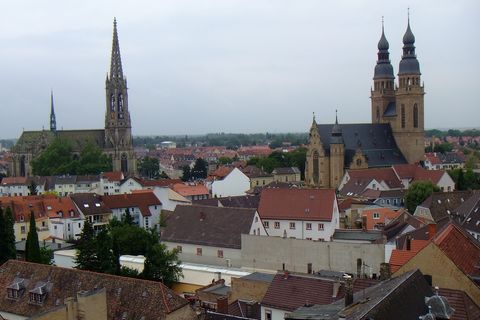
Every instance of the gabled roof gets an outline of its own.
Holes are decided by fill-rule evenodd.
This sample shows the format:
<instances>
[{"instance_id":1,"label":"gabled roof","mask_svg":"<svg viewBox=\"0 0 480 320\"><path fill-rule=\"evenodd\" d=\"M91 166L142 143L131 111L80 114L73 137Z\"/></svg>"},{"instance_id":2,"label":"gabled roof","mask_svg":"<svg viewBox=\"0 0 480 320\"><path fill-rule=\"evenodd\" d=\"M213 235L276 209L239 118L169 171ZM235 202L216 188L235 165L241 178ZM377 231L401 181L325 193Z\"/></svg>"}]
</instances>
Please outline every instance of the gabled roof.
<instances>
[{"instance_id":1,"label":"gabled roof","mask_svg":"<svg viewBox=\"0 0 480 320\"><path fill-rule=\"evenodd\" d=\"M456 218L456 211L459 206L464 202L473 194L472 191L455 191L451 192L435 192L429 197L421 204L419 206L423 208L428 208L432 217L434 221L438 222L438 221L447 217Z\"/></svg>"},{"instance_id":2,"label":"gabled roof","mask_svg":"<svg viewBox=\"0 0 480 320\"><path fill-rule=\"evenodd\" d=\"M385 167L397 164L402 164L407 162L397 146L394 138L390 124L375 124L366 123L362 124L340 124L342 131L342 136L344 140L346 161L344 165L349 166L357 149L361 149L367 159L368 167ZM330 140L333 124L319 124L317 126L324 149L329 153L330 145Z\"/></svg>"},{"instance_id":3,"label":"gabled roof","mask_svg":"<svg viewBox=\"0 0 480 320\"><path fill-rule=\"evenodd\" d=\"M209 192L205 185L201 184L197 184L193 185L181 183L177 183L172 186L173 190L179 194L185 197L190 196L203 195L207 195L210 193Z\"/></svg>"},{"instance_id":4,"label":"gabled roof","mask_svg":"<svg viewBox=\"0 0 480 320\"><path fill-rule=\"evenodd\" d=\"M399 268L409 261L412 258L422 249L430 242L427 240L411 240L411 249L409 250L394 249L391 254L390 261L389 261L392 273L396 272Z\"/></svg>"},{"instance_id":5,"label":"gabled roof","mask_svg":"<svg viewBox=\"0 0 480 320\"><path fill-rule=\"evenodd\" d=\"M241 170L247 177L251 178L268 177L272 177L272 175L265 172L261 169L253 165L249 165L244 168L241 169Z\"/></svg>"},{"instance_id":6,"label":"gabled roof","mask_svg":"<svg viewBox=\"0 0 480 320\"><path fill-rule=\"evenodd\" d=\"M76 218L80 217L80 214L72 200L68 197L59 198L55 197L53 198L46 198L43 200L46 212L49 218Z\"/></svg>"},{"instance_id":7,"label":"gabled roof","mask_svg":"<svg viewBox=\"0 0 480 320\"><path fill-rule=\"evenodd\" d=\"M349 178L347 182L343 186L340 191L341 194L347 196L358 196L362 195L367 190L367 186L374 180L378 183L384 183L391 189L401 189L403 186L400 180L395 173L392 168L371 168L365 169L346 170Z\"/></svg>"},{"instance_id":8,"label":"gabled roof","mask_svg":"<svg viewBox=\"0 0 480 320\"><path fill-rule=\"evenodd\" d=\"M281 167L279 168L275 168L272 172L272 174L277 175L297 174L300 174L300 170L296 167Z\"/></svg>"},{"instance_id":9,"label":"gabled roof","mask_svg":"<svg viewBox=\"0 0 480 320\"><path fill-rule=\"evenodd\" d=\"M132 278L122 277L106 274L32 263L16 260L9 260L0 267L0 288L5 288L12 283L16 276L30 280L25 293L16 301L8 299L6 293L0 294L0 310L27 317L33 316L52 309L56 307L56 301L63 303L66 298L75 296L80 291L92 292L104 288L106 292L106 300L108 319L119 319L126 313L129 319L139 319L143 317L147 319L165 319L168 314L187 305L187 301L176 294L162 283ZM48 281L51 286L43 305L30 304L28 292L34 288L36 283Z\"/></svg>"},{"instance_id":10,"label":"gabled roof","mask_svg":"<svg viewBox=\"0 0 480 320\"><path fill-rule=\"evenodd\" d=\"M110 181L120 181L124 179L124 176L122 172L120 171L115 171L111 172L105 172L101 174L101 177Z\"/></svg>"},{"instance_id":11,"label":"gabled roof","mask_svg":"<svg viewBox=\"0 0 480 320\"><path fill-rule=\"evenodd\" d=\"M344 285L339 282L329 279L318 277L314 275L298 274L291 274L287 272L288 276L283 272L279 272L275 276L268 289L261 303L266 307L270 307L287 311L292 311L308 303L315 304L326 305L343 298L345 293ZM364 281L364 279L359 279L354 281L353 286L354 292L358 291L370 286L378 282L374 280Z\"/></svg>"},{"instance_id":12,"label":"gabled roof","mask_svg":"<svg viewBox=\"0 0 480 320\"><path fill-rule=\"evenodd\" d=\"M258 210L259 214L262 219L270 219L307 220L331 221L333 218L333 213L336 197L334 189L264 189L261 194Z\"/></svg>"},{"instance_id":13,"label":"gabled roof","mask_svg":"<svg viewBox=\"0 0 480 320\"><path fill-rule=\"evenodd\" d=\"M77 176L73 175L72 176L68 175L65 175L61 176L57 176L53 177L53 182L55 185L60 184L75 184L77 180Z\"/></svg>"},{"instance_id":14,"label":"gabled roof","mask_svg":"<svg viewBox=\"0 0 480 320\"><path fill-rule=\"evenodd\" d=\"M256 211L255 209L213 207L193 205L189 206L177 205L174 212L168 216L165 228L161 236L162 241L194 244L218 247L241 249L241 234L249 234L254 218Z\"/></svg>"},{"instance_id":15,"label":"gabled roof","mask_svg":"<svg viewBox=\"0 0 480 320\"><path fill-rule=\"evenodd\" d=\"M16 222L28 221L32 212L33 212L36 220L41 219L47 219L46 207L44 203L44 199L55 198L55 196L51 195L43 196L45 195L40 196L26 196L4 197L0 197L0 207L4 208L10 207L13 215Z\"/></svg>"},{"instance_id":16,"label":"gabled roof","mask_svg":"<svg viewBox=\"0 0 480 320\"><path fill-rule=\"evenodd\" d=\"M480 245L458 226L453 223L451 223L438 234L433 241L458 268L468 276L480 276Z\"/></svg>"},{"instance_id":17,"label":"gabled roof","mask_svg":"<svg viewBox=\"0 0 480 320\"><path fill-rule=\"evenodd\" d=\"M96 194L92 193L77 193L69 195L69 196L73 201L81 212L86 215L103 214L112 213L111 209L104 204L102 197Z\"/></svg>"},{"instance_id":18,"label":"gabled roof","mask_svg":"<svg viewBox=\"0 0 480 320\"><path fill-rule=\"evenodd\" d=\"M226 177L232 171L236 168L233 167L221 166L214 171L209 174L208 177L209 180L220 180Z\"/></svg>"},{"instance_id":19,"label":"gabled roof","mask_svg":"<svg viewBox=\"0 0 480 320\"><path fill-rule=\"evenodd\" d=\"M138 207L141 213L144 217L153 215L149 208L149 206L161 205L161 201L156 197L154 193L150 191L150 192L133 193L129 194L113 195L106 195L102 197L103 202L108 208L113 209L120 209Z\"/></svg>"},{"instance_id":20,"label":"gabled roof","mask_svg":"<svg viewBox=\"0 0 480 320\"><path fill-rule=\"evenodd\" d=\"M440 180L446 172L443 170L427 170L415 164L404 164L398 165L393 166L393 169L400 178L401 179L406 179L412 181L412 182L417 181L429 181L434 184L438 184Z\"/></svg>"},{"instance_id":21,"label":"gabled roof","mask_svg":"<svg viewBox=\"0 0 480 320\"><path fill-rule=\"evenodd\" d=\"M27 185L28 183L28 178L26 177L5 177L1 180L1 184L2 186L17 185Z\"/></svg>"}]
</instances>

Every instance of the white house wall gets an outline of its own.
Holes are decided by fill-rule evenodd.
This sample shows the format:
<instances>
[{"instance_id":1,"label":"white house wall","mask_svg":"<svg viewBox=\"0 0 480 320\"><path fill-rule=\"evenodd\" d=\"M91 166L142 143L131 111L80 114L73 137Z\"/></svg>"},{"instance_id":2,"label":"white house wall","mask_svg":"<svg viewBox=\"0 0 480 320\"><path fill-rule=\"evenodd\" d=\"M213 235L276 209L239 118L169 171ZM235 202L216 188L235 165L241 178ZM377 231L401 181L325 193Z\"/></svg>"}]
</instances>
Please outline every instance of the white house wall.
<instances>
[{"instance_id":1,"label":"white house wall","mask_svg":"<svg viewBox=\"0 0 480 320\"><path fill-rule=\"evenodd\" d=\"M211 189L212 195L214 197L241 196L245 194L250 188L250 179L242 172L239 169L235 168L224 178L225 179L213 181Z\"/></svg>"}]
</instances>

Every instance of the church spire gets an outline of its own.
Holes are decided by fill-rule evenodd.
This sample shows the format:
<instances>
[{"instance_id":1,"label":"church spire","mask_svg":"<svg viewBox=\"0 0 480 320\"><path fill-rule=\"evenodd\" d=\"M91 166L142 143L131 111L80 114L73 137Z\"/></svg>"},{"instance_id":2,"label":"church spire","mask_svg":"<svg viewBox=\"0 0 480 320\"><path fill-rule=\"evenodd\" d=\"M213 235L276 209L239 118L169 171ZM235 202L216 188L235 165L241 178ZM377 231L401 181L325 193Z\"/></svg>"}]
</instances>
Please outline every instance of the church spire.
<instances>
[{"instance_id":1,"label":"church spire","mask_svg":"<svg viewBox=\"0 0 480 320\"><path fill-rule=\"evenodd\" d=\"M112 43L111 61L110 72L110 78L111 80L116 79L123 79L123 73L121 59L119 43L117 29L117 25L116 18L114 18L113 40Z\"/></svg>"},{"instance_id":2,"label":"church spire","mask_svg":"<svg viewBox=\"0 0 480 320\"><path fill-rule=\"evenodd\" d=\"M54 105L53 90L51 92L51 103L50 120L50 131L55 132L56 132L56 118L54 109Z\"/></svg>"},{"instance_id":3,"label":"church spire","mask_svg":"<svg viewBox=\"0 0 480 320\"><path fill-rule=\"evenodd\" d=\"M399 75L407 74L420 75L420 70L419 63L416 56L415 49L415 37L411 29L410 24L410 14L408 10L408 17L407 28L405 33L403 37L403 53L402 58L399 65Z\"/></svg>"},{"instance_id":4,"label":"church spire","mask_svg":"<svg viewBox=\"0 0 480 320\"><path fill-rule=\"evenodd\" d=\"M395 78L393 72L393 68L390 62L389 55L389 44L386 38L384 30L384 20L382 16L382 32L381 37L378 43L378 57L374 72L374 80L379 79L389 79L393 80Z\"/></svg>"}]
</instances>

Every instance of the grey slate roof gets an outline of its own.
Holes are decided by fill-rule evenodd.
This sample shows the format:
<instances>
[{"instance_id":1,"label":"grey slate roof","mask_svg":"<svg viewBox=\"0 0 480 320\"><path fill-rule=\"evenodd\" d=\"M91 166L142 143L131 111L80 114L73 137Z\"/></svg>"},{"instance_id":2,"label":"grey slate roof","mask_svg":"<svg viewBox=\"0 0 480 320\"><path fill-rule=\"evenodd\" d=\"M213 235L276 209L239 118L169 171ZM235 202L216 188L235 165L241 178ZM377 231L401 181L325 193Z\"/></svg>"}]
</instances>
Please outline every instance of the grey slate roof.
<instances>
[{"instance_id":1,"label":"grey slate roof","mask_svg":"<svg viewBox=\"0 0 480 320\"><path fill-rule=\"evenodd\" d=\"M370 230L366 231L353 229L336 229L333 236L333 240L342 240L349 241L347 240L356 241L369 241L373 242L381 240L383 236L382 232L378 230Z\"/></svg>"},{"instance_id":2,"label":"grey slate roof","mask_svg":"<svg viewBox=\"0 0 480 320\"><path fill-rule=\"evenodd\" d=\"M271 274L256 272L255 272L248 275L241 277L241 279L255 281L268 282L272 282L275 276L275 274Z\"/></svg>"},{"instance_id":3,"label":"grey slate roof","mask_svg":"<svg viewBox=\"0 0 480 320\"><path fill-rule=\"evenodd\" d=\"M181 205L177 205L174 212L167 217L166 226L161 236L162 241L203 245L217 247L241 249L241 234L250 234L250 229L257 209L217 207L191 205L185 206Z\"/></svg>"},{"instance_id":4,"label":"grey slate roof","mask_svg":"<svg viewBox=\"0 0 480 320\"><path fill-rule=\"evenodd\" d=\"M396 144L390 124L366 124L341 124L345 146L345 165L349 166L357 149L361 149L367 159L369 167L385 167L397 164L406 164L407 162ZM333 124L319 124L317 126L320 137L327 154L329 154L330 144L330 140Z\"/></svg>"},{"instance_id":5,"label":"grey slate roof","mask_svg":"<svg viewBox=\"0 0 480 320\"><path fill-rule=\"evenodd\" d=\"M282 167L278 168L275 168L272 172L274 175L277 174L281 175L286 174L300 174L300 170L296 167Z\"/></svg>"},{"instance_id":6,"label":"grey slate roof","mask_svg":"<svg viewBox=\"0 0 480 320\"><path fill-rule=\"evenodd\" d=\"M390 102L387 106L387 107L384 112L383 116L388 117L392 117L397 115L396 110L396 102Z\"/></svg>"}]
</instances>

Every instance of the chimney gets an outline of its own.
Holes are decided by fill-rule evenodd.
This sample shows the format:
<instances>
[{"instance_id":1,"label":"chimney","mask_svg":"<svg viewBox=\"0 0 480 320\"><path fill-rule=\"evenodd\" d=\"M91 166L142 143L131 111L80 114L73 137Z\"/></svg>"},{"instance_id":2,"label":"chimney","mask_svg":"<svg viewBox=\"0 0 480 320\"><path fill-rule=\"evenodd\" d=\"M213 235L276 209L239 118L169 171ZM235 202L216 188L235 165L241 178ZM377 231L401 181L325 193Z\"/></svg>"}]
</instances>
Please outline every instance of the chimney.
<instances>
[{"instance_id":1,"label":"chimney","mask_svg":"<svg viewBox=\"0 0 480 320\"><path fill-rule=\"evenodd\" d=\"M436 232L436 225L435 223L432 223L428 224L428 239L432 239L435 236Z\"/></svg>"},{"instance_id":2,"label":"chimney","mask_svg":"<svg viewBox=\"0 0 480 320\"><path fill-rule=\"evenodd\" d=\"M385 280L390 279L391 275L391 271L390 264L388 263L381 263L380 266L380 279L381 281Z\"/></svg>"},{"instance_id":3,"label":"chimney","mask_svg":"<svg viewBox=\"0 0 480 320\"><path fill-rule=\"evenodd\" d=\"M353 303L353 279L351 276L347 275L344 276L345 284L345 307L347 307Z\"/></svg>"},{"instance_id":4,"label":"chimney","mask_svg":"<svg viewBox=\"0 0 480 320\"><path fill-rule=\"evenodd\" d=\"M285 270L284 273L284 278L286 281L289 277L289 273L288 270Z\"/></svg>"},{"instance_id":5,"label":"chimney","mask_svg":"<svg viewBox=\"0 0 480 320\"><path fill-rule=\"evenodd\" d=\"M223 314L228 314L228 299L226 296L222 296L217 298L217 312Z\"/></svg>"},{"instance_id":6,"label":"chimney","mask_svg":"<svg viewBox=\"0 0 480 320\"><path fill-rule=\"evenodd\" d=\"M367 231L367 216L362 216L362 229L363 231Z\"/></svg>"}]
</instances>

